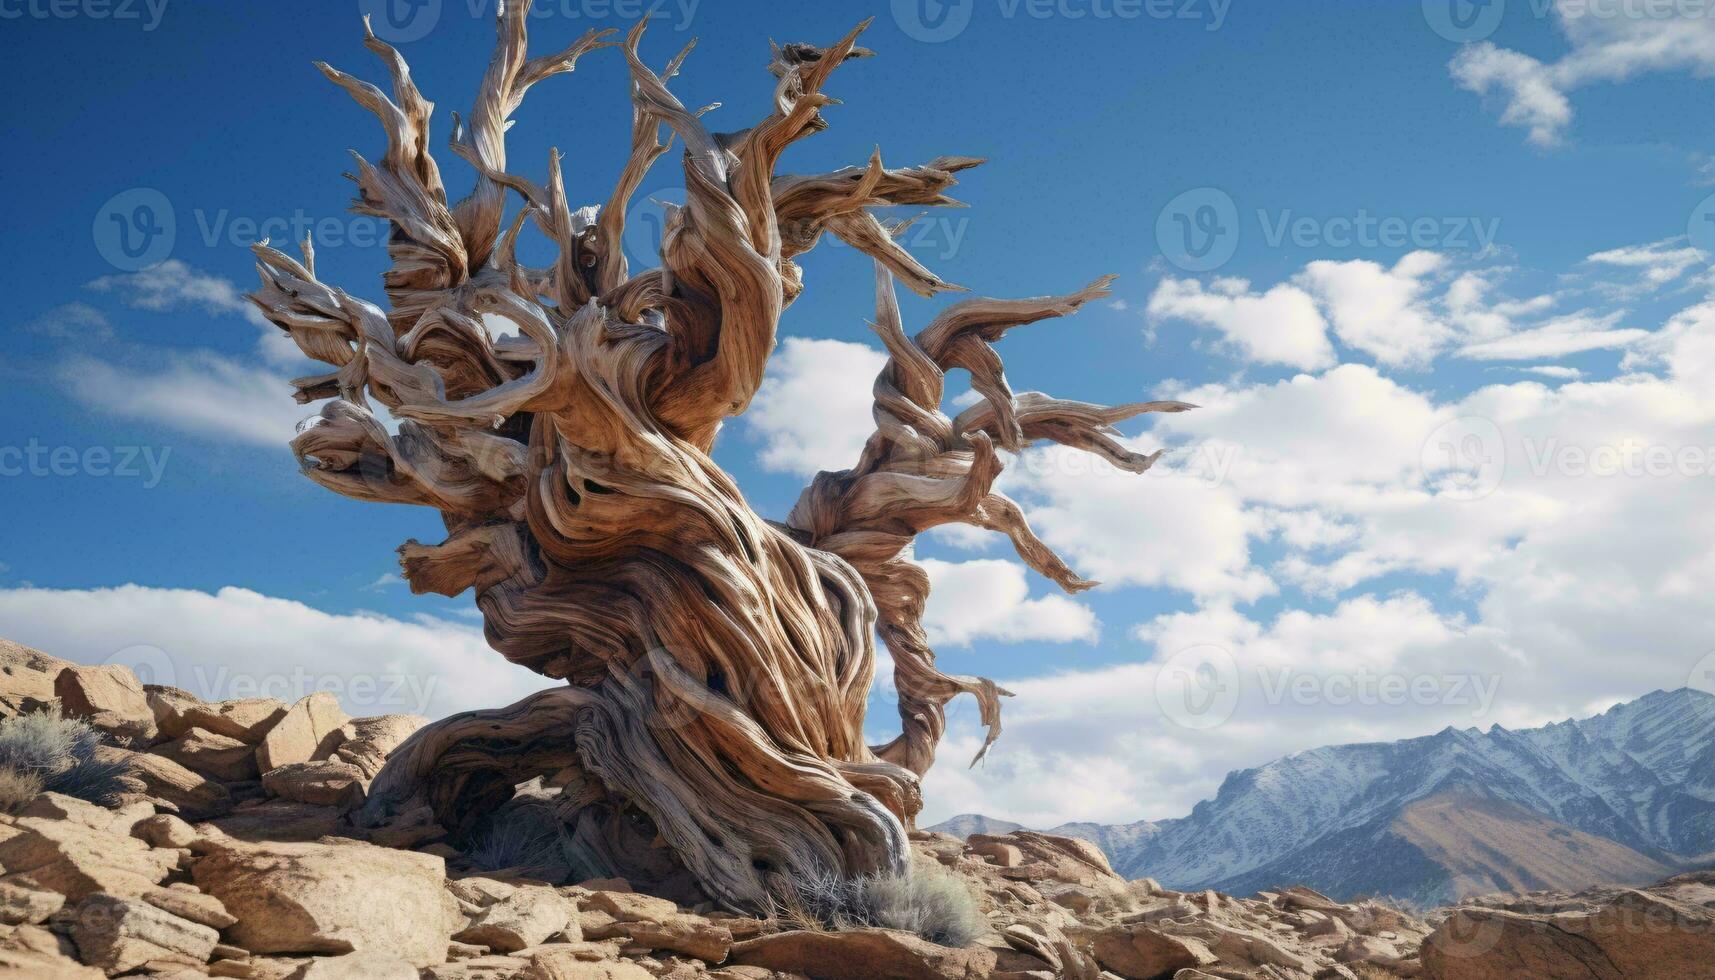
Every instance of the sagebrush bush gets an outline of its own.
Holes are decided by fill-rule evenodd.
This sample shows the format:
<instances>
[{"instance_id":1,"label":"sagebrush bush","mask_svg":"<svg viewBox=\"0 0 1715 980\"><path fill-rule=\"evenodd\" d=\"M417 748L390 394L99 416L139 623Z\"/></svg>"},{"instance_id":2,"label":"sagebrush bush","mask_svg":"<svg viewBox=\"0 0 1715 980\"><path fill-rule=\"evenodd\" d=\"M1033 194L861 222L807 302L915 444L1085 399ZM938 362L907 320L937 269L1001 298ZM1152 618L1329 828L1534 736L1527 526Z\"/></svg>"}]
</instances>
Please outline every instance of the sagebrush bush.
<instances>
[{"instance_id":1,"label":"sagebrush bush","mask_svg":"<svg viewBox=\"0 0 1715 980\"><path fill-rule=\"evenodd\" d=\"M846 878L826 872L799 876L793 880L794 901L776 907L775 916L803 928L851 929L856 928L887 928L911 932L925 939L944 946L964 947L989 929L975 896L962 880L936 866L924 866L902 875L874 875Z\"/></svg>"},{"instance_id":2,"label":"sagebrush bush","mask_svg":"<svg viewBox=\"0 0 1715 980\"><path fill-rule=\"evenodd\" d=\"M5 774L6 785L15 797L34 783L39 787L27 798L10 805L20 807L44 791L58 792L104 806L113 806L125 788L124 777L130 773L130 766L124 762L96 760L95 752L103 743L103 735L83 720L63 718L56 708L0 720L0 773Z\"/></svg>"},{"instance_id":3,"label":"sagebrush bush","mask_svg":"<svg viewBox=\"0 0 1715 980\"><path fill-rule=\"evenodd\" d=\"M43 792L44 788L42 779L34 774L8 768L0 768L0 812L12 814L17 812Z\"/></svg>"}]
</instances>

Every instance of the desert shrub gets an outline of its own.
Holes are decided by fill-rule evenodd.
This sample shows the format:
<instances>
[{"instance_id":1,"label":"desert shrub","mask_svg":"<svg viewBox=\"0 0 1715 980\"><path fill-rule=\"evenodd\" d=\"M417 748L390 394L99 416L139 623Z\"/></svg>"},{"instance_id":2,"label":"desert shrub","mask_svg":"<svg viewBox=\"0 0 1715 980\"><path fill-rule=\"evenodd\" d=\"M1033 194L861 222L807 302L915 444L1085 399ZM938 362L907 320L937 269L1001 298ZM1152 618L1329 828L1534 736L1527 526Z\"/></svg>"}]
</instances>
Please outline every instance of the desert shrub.
<instances>
[{"instance_id":1,"label":"desert shrub","mask_svg":"<svg viewBox=\"0 0 1715 980\"><path fill-rule=\"evenodd\" d=\"M7 768L0 768L0 812L11 814L17 812L43 792L43 783L40 777L35 774Z\"/></svg>"},{"instance_id":2,"label":"desert shrub","mask_svg":"<svg viewBox=\"0 0 1715 980\"><path fill-rule=\"evenodd\" d=\"M846 878L830 873L811 873L794 878L792 899L777 906L774 917L799 928L818 929L888 928L911 932L931 942L952 947L965 947L989 929L976 898L962 880L936 866L924 866L902 875L874 875Z\"/></svg>"},{"instance_id":3,"label":"desert shrub","mask_svg":"<svg viewBox=\"0 0 1715 980\"><path fill-rule=\"evenodd\" d=\"M104 806L114 805L125 788L124 778L131 771L127 763L94 759L103 739L101 733L82 720L63 718L55 708L0 720L0 770L14 794L21 793L33 782L39 786L35 794L13 805L20 807L42 791L58 792Z\"/></svg>"}]
</instances>

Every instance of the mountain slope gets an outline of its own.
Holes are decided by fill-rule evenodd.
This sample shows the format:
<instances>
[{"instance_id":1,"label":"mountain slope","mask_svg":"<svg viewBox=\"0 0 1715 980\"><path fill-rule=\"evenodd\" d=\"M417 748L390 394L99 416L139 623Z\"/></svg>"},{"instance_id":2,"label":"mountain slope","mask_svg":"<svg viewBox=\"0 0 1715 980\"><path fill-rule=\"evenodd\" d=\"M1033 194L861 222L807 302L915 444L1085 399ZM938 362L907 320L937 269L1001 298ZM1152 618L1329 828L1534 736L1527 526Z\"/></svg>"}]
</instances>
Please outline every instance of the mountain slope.
<instances>
[{"instance_id":1,"label":"mountain slope","mask_svg":"<svg viewBox=\"0 0 1715 980\"><path fill-rule=\"evenodd\" d=\"M1650 694L1594 717L1520 731L1449 728L1422 738L1318 748L1229 774L1213 799L1201 802L1183 819L1114 826L1074 824L1056 830L1102 844L1117 870L1131 877L1151 876L1176 889L1216 888L1242 894L1286 881L1301 882L1341 898L1374 892L1431 903L1519 885L1573 890L1596 883L1650 880L1715 851L1715 696L1684 689Z\"/></svg>"}]
</instances>

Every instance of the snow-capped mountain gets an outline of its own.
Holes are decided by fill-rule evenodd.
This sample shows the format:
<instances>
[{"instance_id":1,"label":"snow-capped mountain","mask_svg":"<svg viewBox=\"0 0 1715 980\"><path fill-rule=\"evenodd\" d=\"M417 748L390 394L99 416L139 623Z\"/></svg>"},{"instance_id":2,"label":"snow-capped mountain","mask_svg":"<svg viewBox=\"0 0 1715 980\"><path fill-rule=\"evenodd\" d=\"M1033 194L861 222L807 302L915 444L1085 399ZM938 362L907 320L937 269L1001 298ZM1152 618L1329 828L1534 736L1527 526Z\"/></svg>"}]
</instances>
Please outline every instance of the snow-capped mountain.
<instances>
[{"instance_id":1,"label":"snow-capped mountain","mask_svg":"<svg viewBox=\"0 0 1715 980\"><path fill-rule=\"evenodd\" d=\"M1655 692L1596 716L1521 731L1448 728L1433 735L1394 742L1332 746L1301 752L1256 768L1230 773L1213 799L1198 804L1186 818L1115 826L1076 824L1054 829L1101 844L1121 874L1154 877L1170 887L1247 893L1287 881L1302 882L1344 899L1363 894L1386 894L1432 904L1476 892L1643 880L1715 858L1715 696L1685 689Z\"/></svg>"}]
</instances>

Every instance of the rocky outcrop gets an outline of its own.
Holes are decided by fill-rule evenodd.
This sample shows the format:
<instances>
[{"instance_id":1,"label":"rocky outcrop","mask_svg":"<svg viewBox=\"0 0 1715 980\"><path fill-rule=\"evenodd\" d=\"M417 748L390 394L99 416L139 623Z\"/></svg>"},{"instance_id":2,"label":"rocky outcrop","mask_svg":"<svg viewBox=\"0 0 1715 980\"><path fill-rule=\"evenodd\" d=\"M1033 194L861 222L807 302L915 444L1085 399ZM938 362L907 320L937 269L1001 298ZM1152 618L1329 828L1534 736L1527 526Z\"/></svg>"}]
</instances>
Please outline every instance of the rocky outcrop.
<instances>
[{"instance_id":1,"label":"rocky outcrop","mask_svg":"<svg viewBox=\"0 0 1715 980\"><path fill-rule=\"evenodd\" d=\"M1636 977L1685 980L1710 976L1715 964L1715 872L1699 872L1671 878L1647 889L1597 889L1569 896L1540 893L1522 896L1494 896L1452 911L1423 945L1422 962L1426 975L1434 980L1495 980L1523 976L1580 980L1618 980Z\"/></svg>"},{"instance_id":2,"label":"rocky outcrop","mask_svg":"<svg viewBox=\"0 0 1715 980\"><path fill-rule=\"evenodd\" d=\"M341 739L341 727L351 720L340 707L338 699L328 692L316 692L299 700L266 732L257 750L258 765L265 772L286 765L327 759L338 746Z\"/></svg>"},{"instance_id":3,"label":"rocky outcrop","mask_svg":"<svg viewBox=\"0 0 1715 980\"><path fill-rule=\"evenodd\" d=\"M238 921L226 934L237 945L257 953L345 953L357 951L388 952L421 967L444 961L448 937L462 925L457 904L445 888L444 860L431 855L388 849L353 841L337 844L307 843L252 844L214 841L194 864L194 881L199 889L221 900Z\"/></svg>"}]
</instances>

